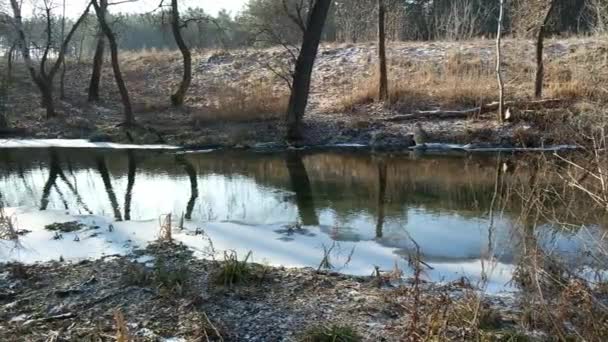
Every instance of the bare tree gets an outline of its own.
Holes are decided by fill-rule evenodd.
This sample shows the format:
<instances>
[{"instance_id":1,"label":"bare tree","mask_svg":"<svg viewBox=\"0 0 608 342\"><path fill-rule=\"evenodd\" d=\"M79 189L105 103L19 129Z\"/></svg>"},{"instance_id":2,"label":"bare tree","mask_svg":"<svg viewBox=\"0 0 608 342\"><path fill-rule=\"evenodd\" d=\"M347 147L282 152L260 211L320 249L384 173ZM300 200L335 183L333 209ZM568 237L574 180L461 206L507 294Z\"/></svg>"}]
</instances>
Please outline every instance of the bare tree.
<instances>
[{"instance_id":1,"label":"bare tree","mask_svg":"<svg viewBox=\"0 0 608 342\"><path fill-rule=\"evenodd\" d=\"M90 8L90 3L86 8L82 15L79 17L61 43L58 53L58 57L48 70L49 57L53 41L51 5L49 0L43 0L46 23L46 35L45 48L37 69L30 55L30 43L28 39L24 28L20 5L18 0L10 0L14 16L14 24L17 34L17 41L22 53L23 58L27 68L34 82L40 90L42 99L42 105L46 110L46 117L49 118L56 116L55 107L53 97L53 81L55 76L63 62L70 41L79 26L85 20Z\"/></svg>"},{"instance_id":2,"label":"bare tree","mask_svg":"<svg viewBox=\"0 0 608 342\"><path fill-rule=\"evenodd\" d=\"M536 69L534 94L536 98L541 98L543 89L544 67L543 61L544 39L546 35L551 18L558 6L559 0L513 0L511 20L514 31L520 36L529 37L535 37L536 41L536 50L535 57Z\"/></svg>"},{"instance_id":3,"label":"bare tree","mask_svg":"<svg viewBox=\"0 0 608 342\"><path fill-rule=\"evenodd\" d=\"M94 102L99 101L100 97L99 92L101 78L102 74L101 73L103 65L105 45L105 35L101 27L99 29L93 61L93 66L90 83L88 91L88 102ZM107 11L108 4L106 0L100 0L100 9L104 18Z\"/></svg>"},{"instance_id":4,"label":"bare tree","mask_svg":"<svg viewBox=\"0 0 608 342\"><path fill-rule=\"evenodd\" d=\"M543 52L544 46L544 37L546 32L546 28L549 22L550 17L556 5L557 1L555 0L547 0L550 2L548 4L544 4L547 6L544 13L544 17L541 24L538 29L536 47L536 62L537 68L535 82L535 98L542 98L543 83L544 73Z\"/></svg>"},{"instance_id":5,"label":"bare tree","mask_svg":"<svg viewBox=\"0 0 608 342\"><path fill-rule=\"evenodd\" d=\"M184 101L185 95L191 83L192 61L191 53L182 36L181 31L182 25L180 21L180 16L178 6L178 0L171 0L171 10L172 16L171 25L175 41L183 57L183 77L178 89L171 97L171 103L175 106L181 106Z\"/></svg>"},{"instance_id":6,"label":"bare tree","mask_svg":"<svg viewBox=\"0 0 608 342\"><path fill-rule=\"evenodd\" d=\"M498 24L496 38L496 72L499 90L499 95L498 118L500 123L504 122L504 84L502 74L501 62L502 56L502 51L501 41L503 25L504 15L504 0L499 0L500 2Z\"/></svg>"},{"instance_id":7,"label":"bare tree","mask_svg":"<svg viewBox=\"0 0 608 342\"><path fill-rule=\"evenodd\" d=\"M302 45L298 57L296 61L289 103L287 111L287 140L298 140L301 136L300 128L302 118L305 112L309 96L311 77L325 21L332 1L330 0L315 0L309 10L305 26L302 19L298 18L304 33L303 34Z\"/></svg>"},{"instance_id":8,"label":"bare tree","mask_svg":"<svg viewBox=\"0 0 608 342\"><path fill-rule=\"evenodd\" d=\"M115 79L119 90L124 109L124 126L133 126L135 122L128 90L121 73L118 55L118 50L115 33L112 30L107 21L106 17L107 11L103 11L100 3L105 0L92 0L91 2L95 10L100 27L108 40L110 46L111 56L111 62ZM10 0L13 1L17 0Z\"/></svg>"},{"instance_id":9,"label":"bare tree","mask_svg":"<svg viewBox=\"0 0 608 342\"><path fill-rule=\"evenodd\" d=\"M378 0L378 43L379 65L379 98L382 102L388 99L388 80L387 73L386 50L385 19L385 7L384 0Z\"/></svg>"}]
</instances>

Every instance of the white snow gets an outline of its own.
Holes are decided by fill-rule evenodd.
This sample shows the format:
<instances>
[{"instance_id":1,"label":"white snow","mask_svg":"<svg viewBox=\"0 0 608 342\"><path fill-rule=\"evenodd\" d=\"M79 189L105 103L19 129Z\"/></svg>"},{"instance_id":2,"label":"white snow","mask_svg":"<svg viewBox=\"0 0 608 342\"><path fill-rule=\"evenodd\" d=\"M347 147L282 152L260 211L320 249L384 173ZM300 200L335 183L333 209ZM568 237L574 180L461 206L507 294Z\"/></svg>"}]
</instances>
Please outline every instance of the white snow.
<instances>
[{"instance_id":1,"label":"white snow","mask_svg":"<svg viewBox=\"0 0 608 342\"><path fill-rule=\"evenodd\" d=\"M177 146L165 145L146 145L124 144L105 142L93 142L83 139L0 139L0 148L47 148L52 147L75 148L96 148L119 149L177 149Z\"/></svg>"},{"instance_id":2,"label":"white snow","mask_svg":"<svg viewBox=\"0 0 608 342\"><path fill-rule=\"evenodd\" d=\"M374 218L362 216L348 219L348 226L340 228L322 223L333 221L331 211L322 211L319 216L320 225L289 229L286 223L263 221L246 223L235 221L186 221L183 231L177 228L177 222L173 223L173 238L192 249L196 257L221 259L224 251L233 249L241 259L251 250L254 262L276 266L317 268L323 256L323 250L331 248L330 261L335 271L357 275L371 275L377 265L381 270L390 271L397 265L407 275L411 274L407 265L408 255L414 252L412 238L422 247L423 260L433 269L425 269L423 277L429 281L446 282L467 278L474 285L484 285L482 273L488 275L487 293L495 293L514 290L509 283L514 270L515 252L518 241L508 228L508 222L497 219L492 237L492 246L488 245L488 231L484 220L467 218L455 214L434 216L410 208L407 213L409 223L405 227L398 222L386 221L382 237L376 237L374 232L368 229ZM134 248L142 248L158 239L159 223L158 218L124 222L97 215L75 215L62 210L40 211L31 207L5 208L5 214L14 216L18 229L29 230L17 241L0 241L0 262L16 261L32 263L63 259L69 262L112 255L128 255ZM575 260L576 255L585 255L583 251L603 249L603 238L595 235L592 227L571 233L557 233L549 227L539 227L539 245L547 252L561 253L578 266L586 264ZM77 221L87 226L80 231L61 234L58 240L55 232L44 229L49 223ZM151 265L154 261L153 257L144 255L137 258L137 262Z\"/></svg>"},{"instance_id":3,"label":"white snow","mask_svg":"<svg viewBox=\"0 0 608 342\"><path fill-rule=\"evenodd\" d=\"M310 233L304 234L294 233L294 238L287 241L279 230L286 227L281 224L250 225L231 222L192 222L186 222L184 231L174 228L173 238L191 248L199 258L220 258L224 250L235 250L241 259L249 252L253 252L253 261L274 266L297 267L318 267L323 255L323 249L333 246L330 261L337 271L359 275L371 275L375 265L388 272L396 264L407 273L407 260L397 252L399 248L388 247L373 240L361 241L334 241L331 235L320 232L313 227L306 227ZM15 215L19 229L26 229L32 231L22 236L18 243L7 241L0 242L0 262L17 261L28 263L43 262L62 258L67 261L76 261L84 259L94 259L113 254L127 255L133 248L141 248L156 240L159 227L158 220L118 222L96 215L71 215L58 210L40 211L22 207L4 209L8 215ZM425 271L425 279L437 281L452 281L466 276L473 284L481 281L482 261L478 259L444 260L438 259L427 262L434 269ZM507 289L513 266L496 261L490 268L486 259L485 268L491 274L488 292L496 292ZM55 233L44 229L45 225L52 223L78 221L88 226L79 232L62 233L62 239L54 239ZM149 263L153 258L146 256L138 258L138 262ZM352 251L352 260L347 261Z\"/></svg>"}]
</instances>

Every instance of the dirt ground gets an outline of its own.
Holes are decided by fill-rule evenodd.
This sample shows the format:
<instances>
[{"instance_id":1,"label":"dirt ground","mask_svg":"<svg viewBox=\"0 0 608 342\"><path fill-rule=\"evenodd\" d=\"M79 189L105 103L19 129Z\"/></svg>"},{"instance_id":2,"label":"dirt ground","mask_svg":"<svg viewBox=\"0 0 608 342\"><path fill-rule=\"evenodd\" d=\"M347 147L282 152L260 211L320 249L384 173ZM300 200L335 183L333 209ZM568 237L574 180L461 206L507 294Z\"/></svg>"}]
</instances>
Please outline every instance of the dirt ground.
<instances>
[{"instance_id":1,"label":"dirt ground","mask_svg":"<svg viewBox=\"0 0 608 342\"><path fill-rule=\"evenodd\" d=\"M409 146L415 122L420 122L432 142L477 143L522 146L574 143L571 134L564 134L564 130L580 126L578 117L603 112L602 89L598 84L608 79L599 71L606 62L607 45L602 37L548 40L546 44L546 98L561 98L564 102L557 108L512 110L516 119L503 125L498 124L494 112L451 119L415 116L421 110L456 110L467 109L495 101L494 42L490 40L463 42L390 42L388 50L390 78L395 98L387 105L365 99L375 89L376 47L373 43L328 45L322 47L316 62L308 110L304 120L302 145L321 145L377 142L379 136L388 145ZM124 52L121 62L134 107L136 120L144 127L130 132L135 143L166 143L191 147L218 146L252 146L259 143L284 144L283 114L289 90L283 77L288 67L288 54L280 48L219 51L195 51L193 58L193 82L184 108L174 109L169 106L169 95L181 77L181 59L178 52L168 51ZM8 116L11 126L24 129L20 137L49 138L80 138L126 142L128 138L123 129L115 127L122 121L122 110L110 69L106 62L102 83L102 102L95 104L85 102L91 68L88 61L70 61L66 78L66 98L58 101L60 116L46 121L35 89L24 72L18 70L8 96ZM534 68L532 42L507 40L504 45L508 100L526 101L531 99ZM391 121L396 115L416 114L406 121Z\"/></svg>"},{"instance_id":2,"label":"dirt ground","mask_svg":"<svg viewBox=\"0 0 608 342\"><path fill-rule=\"evenodd\" d=\"M135 341L184 341L300 341L308 329L317 326L331 325L352 326L364 341L402 341L407 334L414 298L412 283L394 286L384 277L356 277L320 272L310 269L286 269L251 265L249 280L228 286L217 282L217 275L226 263L197 260L184 248L174 245L153 245L141 254L124 257L109 256L101 260L80 262L75 264L60 261L34 265L0 264L0 338L4 341L98 341L115 340L119 326L115 315L118 310L123 315L128 336ZM419 310L430 310L437 299L461 314L459 307L469 290L465 283L436 286L422 283ZM491 323L495 336L502 336L502 331L512 329L513 298L487 297L479 303L484 309L478 312L491 312ZM187 275L180 275L182 282L158 281L159 263L167 270L187 270ZM453 321L448 333L452 336L467 336L468 328ZM178 278L172 272L163 279Z\"/></svg>"}]
</instances>

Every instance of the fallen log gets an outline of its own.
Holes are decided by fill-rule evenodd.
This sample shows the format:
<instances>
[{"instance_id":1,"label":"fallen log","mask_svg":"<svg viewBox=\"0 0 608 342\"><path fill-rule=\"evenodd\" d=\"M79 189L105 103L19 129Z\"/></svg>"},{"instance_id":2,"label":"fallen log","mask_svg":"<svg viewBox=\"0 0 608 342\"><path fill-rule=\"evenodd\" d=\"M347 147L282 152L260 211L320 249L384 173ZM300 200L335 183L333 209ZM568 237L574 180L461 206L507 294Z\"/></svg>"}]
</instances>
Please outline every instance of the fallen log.
<instances>
[{"instance_id":1,"label":"fallen log","mask_svg":"<svg viewBox=\"0 0 608 342\"><path fill-rule=\"evenodd\" d=\"M428 118L437 119L468 118L472 116L484 114L498 110L499 104L497 101L478 107L462 110L442 110L420 111L410 114L397 115L384 119L384 121L396 122ZM564 104L567 101L563 99L546 99L544 100L522 101L509 101L505 102L505 108L512 108L529 110L533 109L550 108L554 108Z\"/></svg>"}]
</instances>

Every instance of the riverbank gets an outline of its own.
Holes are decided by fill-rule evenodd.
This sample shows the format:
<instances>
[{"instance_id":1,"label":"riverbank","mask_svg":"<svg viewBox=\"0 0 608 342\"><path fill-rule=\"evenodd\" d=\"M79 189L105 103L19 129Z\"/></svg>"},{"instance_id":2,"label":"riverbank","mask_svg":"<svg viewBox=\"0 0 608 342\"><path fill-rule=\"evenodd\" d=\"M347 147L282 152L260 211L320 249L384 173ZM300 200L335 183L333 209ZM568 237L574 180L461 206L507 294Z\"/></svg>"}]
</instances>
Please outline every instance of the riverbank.
<instances>
[{"instance_id":1,"label":"riverbank","mask_svg":"<svg viewBox=\"0 0 608 342\"><path fill-rule=\"evenodd\" d=\"M373 155L313 154L303 157L297 153L271 154L231 151L178 155L156 151L59 149L4 149L0 188L8 206L0 212L0 338L11 340L75 340L114 340L119 331L146 341L205 340L269 340L302 340L310 330L335 325L333 332L360 336L364 341L443 340L515 341L549 341L560 335L592 341L606 339L605 233L592 213L596 206L582 198L563 199L567 206L535 199L550 188L552 175L525 160L493 158L428 158ZM536 209L547 215L522 228L510 213L514 206ZM534 191L525 203L509 200L508 193L527 200L526 191ZM501 208L494 217L491 208ZM531 187L531 179L542 181ZM551 222L573 222L555 226Z\"/></svg>"},{"instance_id":2,"label":"riverbank","mask_svg":"<svg viewBox=\"0 0 608 342\"><path fill-rule=\"evenodd\" d=\"M369 277L356 277L305 269L276 268L253 264L247 265L233 261L205 261L193 258L190 251L183 246L171 244L156 244L127 256L109 256L96 260L86 260L75 263L56 261L32 265L0 264L0 322L0 338L5 341L27 340L38 341L54 336L55 340L107 340L116 336L119 325L114 317L118 309L124 317L124 326L133 339L143 341L181 341L204 340L219 341L285 341L304 340L310 329L334 325L351 328L365 341L401 341L412 333L412 329L428 329L430 314L447 313L445 317L439 315L432 324L447 324L435 333L453 339L471 337L479 333L499 339L517 335L513 318L516 311L514 298L508 297L482 297L464 282L441 285L433 285L411 279L400 285L390 283L394 276L388 273ZM415 311L421 322L411 322Z\"/></svg>"},{"instance_id":3,"label":"riverbank","mask_svg":"<svg viewBox=\"0 0 608 342\"><path fill-rule=\"evenodd\" d=\"M388 46L392 99L384 104L375 102L375 44L354 44L328 45L321 47L313 78L310 102L303 124L301 145L312 146L343 144L379 145L400 148L411 146L415 126L418 122L428 134L428 142L527 147L582 143L578 132L586 132L600 121L605 107L602 82L608 81L602 65L606 49L605 38L593 37L549 40L546 49L546 99L555 99L540 105L531 99L533 76L533 43L511 39L505 42L505 73L510 77L506 87L512 120L502 126L496 122L496 113L487 106L496 100L495 77L493 73L493 42L489 40L432 43L394 42ZM168 106L168 96L180 77L180 58L176 51L123 52L122 59L125 79L131 93L136 120L141 125L128 131L118 126L122 120L120 99L112 84L111 70L104 68L102 101L95 104L85 103L90 66L87 61L71 61L67 71L65 100L58 100L59 117L48 120L44 119L44 112L32 98L38 92L18 63L7 96L7 116L16 136L24 138L74 138L140 144L166 144L191 147L217 146L230 147L246 147L258 144L284 144L285 129L283 120L288 94L287 84L275 72L288 62L289 54L279 48L223 51L195 51L193 81L185 107L177 109Z\"/></svg>"}]
</instances>

